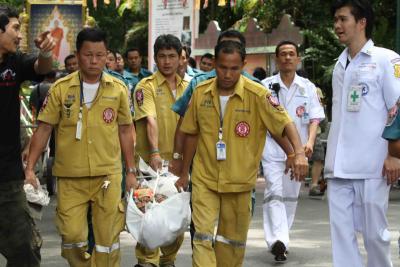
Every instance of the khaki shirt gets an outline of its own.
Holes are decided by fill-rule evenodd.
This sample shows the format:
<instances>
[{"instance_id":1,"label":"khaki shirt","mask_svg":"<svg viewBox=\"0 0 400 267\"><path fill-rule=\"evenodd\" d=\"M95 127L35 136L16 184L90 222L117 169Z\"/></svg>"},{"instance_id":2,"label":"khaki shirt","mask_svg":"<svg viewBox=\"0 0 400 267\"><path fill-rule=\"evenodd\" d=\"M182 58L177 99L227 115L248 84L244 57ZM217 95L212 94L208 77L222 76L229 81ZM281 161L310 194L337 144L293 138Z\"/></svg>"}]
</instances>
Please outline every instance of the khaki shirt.
<instances>
[{"instance_id":1,"label":"khaki shirt","mask_svg":"<svg viewBox=\"0 0 400 267\"><path fill-rule=\"evenodd\" d=\"M147 163L148 162L151 151L147 135L147 122L146 117L150 116L156 118L158 127L158 148L163 159L170 160L172 159L173 148L175 131L179 117L176 113L171 110L171 107L174 103L183 93L189 82L182 80L177 74L176 77L177 82L176 89L176 96L174 96L164 76L158 71L150 76L141 80L136 87L134 95L135 100L134 101L137 140L136 151Z\"/></svg>"},{"instance_id":2,"label":"khaki shirt","mask_svg":"<svg viewBox=\"0 0 400 267\"><path fill-rule=\"evenodd\" d=\"M56 131L56 151L53 172L55 176L68 177L78 177L97 176L111 174L121 173L121 152L119 138L119 125L128 125L132 123L132 118L130 112L127 87L119 80L103 72L98 92L89 110L83 102L82 121L82 129L81 140L75 139L80 105L80 83L78 71L59 80L52 86L39 114L38 120L53 125Z\"/></svg>"},{"instance_id":3,"label":"khaki shirt","mask_svg":"<svg viewBox=\"0 0 400 267\"><path fill-rule=\"evenodd\" d=\"M271 93L259 84L241 76L235 87L234 93L227 102L222 128L223 140L226 145L226 161L216 161L216 144L219 139L218 134L220 126L220 106L216 78L208 80L200 84L195 90L181 127L182 131L188 134L198 134L199 138L193 165L192 182L200 181L211 189L220 192L241 192L248 191L254 188L262 151L264 147L267 130L278 136L282 135L284 128L291 120L286 111L272 98Z\"/></svg>"}]
</instances>

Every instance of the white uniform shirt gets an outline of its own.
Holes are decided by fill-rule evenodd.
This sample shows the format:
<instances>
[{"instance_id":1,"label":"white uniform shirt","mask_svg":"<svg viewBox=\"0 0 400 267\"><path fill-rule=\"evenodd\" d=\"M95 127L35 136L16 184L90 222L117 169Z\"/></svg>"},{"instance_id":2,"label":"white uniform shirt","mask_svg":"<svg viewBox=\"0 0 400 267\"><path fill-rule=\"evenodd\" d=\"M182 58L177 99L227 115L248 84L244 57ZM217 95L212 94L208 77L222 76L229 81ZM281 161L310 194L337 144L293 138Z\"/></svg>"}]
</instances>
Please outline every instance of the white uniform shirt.
<instances>
[{"instance_id":1,"label":"white uniform shirt","mask_svg":"<svg viewBox=\"0 0 400 267\"><path fill-rule=\"evenodd\" d=\"M327 152L325 164L325 177L332 178L358 179L373 178L382 178L382 171L384 160L387 155L387 143L381 136L384 129L388 114L388 110L395 106L396 102L400 95L400 59L399 55L390 50L374 46L373 42L369 40L358 54L351 61L345 70L348 54L347 48L342 52L334 69L332 84L333 91L332 122L329 134ZM362 85L361 105L359 111L347 111L348 94L352 85Z\"/></svg>"},{"instance_id":2,"label":"white uniform shirt","mask_svg":"<svg viewBox=\"0 0 400 267\"><path fill-rule=\"evenodd\" d=\"M290 88L287 88L282 81L279 72L277 75L266 78L262 82L265 87L270 89L273 96L277 97L276 93L272 90L272 84L276 83L280 83L280 89L278 93L278 99L281 105L285 108L295 124L303 144L307 143L309 135L309 128L310 120L316 119L323 120L325 117L323 108L318 97L315 85L307 79L301 77L296 74ZM270 135L267 135L266 145L264 146L263 159L278 161L282 161L286 160L286 154L278 144L274 141Z\"/></svg>"}]
</instances>

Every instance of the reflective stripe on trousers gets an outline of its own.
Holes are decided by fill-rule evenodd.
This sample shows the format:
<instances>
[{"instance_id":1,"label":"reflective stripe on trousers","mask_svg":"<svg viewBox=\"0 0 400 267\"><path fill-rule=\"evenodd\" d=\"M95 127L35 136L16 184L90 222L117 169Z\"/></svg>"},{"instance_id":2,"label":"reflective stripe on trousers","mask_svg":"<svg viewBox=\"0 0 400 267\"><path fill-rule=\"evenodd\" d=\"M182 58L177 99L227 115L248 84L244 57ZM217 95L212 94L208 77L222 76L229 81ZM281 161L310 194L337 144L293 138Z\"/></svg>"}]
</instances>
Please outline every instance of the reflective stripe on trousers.
<instances>
[{"instance_id":1,"label":"reflective stripe on trousers","mask_svg":"<svg viewBox=\"0 0 400 267\"><path fill-rule=\"evenodd\" d=\"M62 248L65 249L81 248L88 245L88 241L82 241L84 242L72 243L62 243Z\"/></svg>"},{"instance_id":2,"label":"reflective stripe on trousers","mask_svg":"<svg viewBox=\"0 0 400 267\"><path fill-rule=\"evenodd\" d=\"M217 235L215 239L218 242L224 243L229 245L233 247L242 248L244 248L246 246L246 242L239 241L235 240L232 240L220 235Z\"/></svg>"},{"instance_id":3,"label":"reflective stripe on trousers","mask_svg":"<svg viewBox=\"0 0 400 267\"><path fill-rule=\"evenodd\" d=\"M214 241L214 237L211 235L199 233L195 232L194 235L193 240L200 241L208 241L212 242Z\"/></svg>"},{"instance_id":4,"label":"reflective stripe on trousers","mask_svg":"<svg viewBox=\"0 0 400 267\"><path fill-rule=\"evenodd\" d=\"M111 245L113 246L109 247L98 245L96 243L95 247L97 252L103 253L107 253L109 254L116 250L119 250L120 246L120 243L118 242L113 244Z\"/></svg>"},{"instance_id":5,"label":"reflective stripe on trousers","mask_svg":"<svg viewBox=\"0 0 400 267\"><path fill-rule=\"evenodd\" d=\"M273 195L269 196L265 198L264 198L263 202L264 204L272 201L275 200L282 202L296 202L298 201L298 197L284 197L277 195Z\"/></svg>"}]
</instances>

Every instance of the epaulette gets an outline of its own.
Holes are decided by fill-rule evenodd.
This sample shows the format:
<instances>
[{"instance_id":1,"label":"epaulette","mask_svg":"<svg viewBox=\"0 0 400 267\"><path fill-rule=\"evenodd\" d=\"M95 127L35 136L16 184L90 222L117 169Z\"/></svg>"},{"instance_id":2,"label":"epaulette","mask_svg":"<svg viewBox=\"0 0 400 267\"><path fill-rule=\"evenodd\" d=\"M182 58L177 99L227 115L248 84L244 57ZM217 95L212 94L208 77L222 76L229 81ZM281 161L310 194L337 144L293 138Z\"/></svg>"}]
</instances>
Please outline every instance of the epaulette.
<instances>
[{"instance_id":1,"label":"epaulette","mask_svg":"<svg viewBox=\"0 0 400 267\"><path fill-rule=\"evenodd\" d=\"M75 76L72 74L70 74L61 78L57 79L58 80L54 82L53 86L55 86L61 83L68 82Z\"/></svg>"},{"instance_id":2,"label":"epaulette","mask_svg":"<svg viewBox=\"0 0 400 267\"><path fill-rule=\"evenodd\" d=\"M120 79L117 77L116 77L109 73L105 72L103 72L103 75L107 75L107 79L110 79L114 82L112 83L116 83L124 87L125 88L127 88L126 84Z\"/></svg>"},{"instance_id":3,"label":"epaulette","mask_svg":"<svg viewBox=\"0 0 400 267\"><path fill-rule=\"evenodd\" d=\"M252 80L244 76L242 76L244 80L244 89L249 91L259 96L261 96L265 95L266 89L263 85L258 82Z\"/></svg>"},{"instance_id":4,"label":"epaulette","mask_svg":"<svg viewBox=\"0 0 400 267\"><path fill-rule=\"evenodd\" d=\"M196 85L196 89L197 88L201 86L208 85L214 81L216 77L212 77L214 78L210 78L206 80L201 81L200 83Z\"/></svg>"},{"instance_id":5,"label":"epaulette","mask_svg":"<svg viewBox=\"0 0 400 267\"><path fill-rule=\"evenodd\" d=\"M149 76L144 78L138 83L144 83L148 81L151 81L157 78L156 77L155 75L151 75Z\"/></svg>"}]
</instances>

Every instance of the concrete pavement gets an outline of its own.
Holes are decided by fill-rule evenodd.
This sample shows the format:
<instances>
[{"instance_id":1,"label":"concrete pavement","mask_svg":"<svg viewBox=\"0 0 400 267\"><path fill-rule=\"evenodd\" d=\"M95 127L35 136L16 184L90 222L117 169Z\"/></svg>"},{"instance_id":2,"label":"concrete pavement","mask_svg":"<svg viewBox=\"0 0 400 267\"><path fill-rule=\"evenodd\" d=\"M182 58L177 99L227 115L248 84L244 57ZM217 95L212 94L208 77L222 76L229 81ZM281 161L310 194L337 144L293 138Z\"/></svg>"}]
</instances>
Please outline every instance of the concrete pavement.
<instances>
[{"instance_id":1,"label":"concrete pavement","mask_svg":"<svg viewBox=\"0 0 400 267\"><path fill-rule=\"evenodd\" d=\"M326 199L321 200L309 199L307 195L309 189L303 187L301 191L301 195L297 212L296 219L291 234L291 239L290 252L288 256L288 262L282 266L289 267L331 267L331 250L327 202ZM264 183L263 179L259 179L257 184L256 207L254 217L248 234L248 238L245 261L243 266L259 267L270 266L277 266L274 262L271 254L267 252L262 224L262 207ZM42 220L38 224L44 240L42 251L42 267L68 267L67 263L60 255L60 238L57 233L54 223L55 201L53 200L48 208L46 208ZM388 214L392 236L392 254L393 266L400 266L400 262L397 241L399 235L400 223L400 190L392 190ZM136 262L134 255L134 241L130 234L125 232L121 234L122 260L121 267L132 267ZM177 259L176 266L181 267L187 267L191 266L191 256L190 237L187 231L185 240ZM362 239L360 235L359 242L362 254L365 256L365 252L362 247ZM5 260L0 255L0 266L5 266Z\"/></svg>"}]
</instances>

